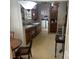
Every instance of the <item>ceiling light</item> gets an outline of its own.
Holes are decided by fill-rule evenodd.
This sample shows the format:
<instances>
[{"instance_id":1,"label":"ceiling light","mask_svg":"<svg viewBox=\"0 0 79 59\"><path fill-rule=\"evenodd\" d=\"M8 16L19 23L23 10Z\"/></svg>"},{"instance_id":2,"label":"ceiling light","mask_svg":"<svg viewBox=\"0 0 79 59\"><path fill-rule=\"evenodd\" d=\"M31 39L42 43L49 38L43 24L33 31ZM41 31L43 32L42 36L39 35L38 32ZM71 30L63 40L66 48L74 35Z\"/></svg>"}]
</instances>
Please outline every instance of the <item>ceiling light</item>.
<instances>
[{"instance_id":1,"label":"ceiling light","mask_svg":"<svg viewBox=\"0 0 79 59\"><path fill-rule=\"evenodd\" d=\"M20 4L26 9L30 9L34 8L34 7L37 3L30 1L19 1Z\"/></svg>"}]
</instances>

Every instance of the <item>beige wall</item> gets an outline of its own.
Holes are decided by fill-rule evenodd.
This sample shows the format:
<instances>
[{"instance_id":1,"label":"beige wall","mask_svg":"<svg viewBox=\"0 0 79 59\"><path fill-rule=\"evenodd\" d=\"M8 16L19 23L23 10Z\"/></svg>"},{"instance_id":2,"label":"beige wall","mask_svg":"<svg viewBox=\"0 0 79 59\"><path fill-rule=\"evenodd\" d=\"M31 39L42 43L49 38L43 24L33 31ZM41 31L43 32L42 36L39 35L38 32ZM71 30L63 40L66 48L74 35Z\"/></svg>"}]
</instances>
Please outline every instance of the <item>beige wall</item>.
<instances>
[{"instance_id":1,"label":"beige wall","mask_svg":"<svg viewBox=\"0 0 79 59\"><path fill-rule=\"evenodd\" d=\"M58 9L58 19L57 23L61 25L64 25L66 12L66 2L60 2Z\"/></svg>"},{"instance_id":2,"label":"beige wall","mask_svg":"<svg viewBox=\"0 0 79 59\"><path fill-rule=\"evenodd\" d=\"M65 48L64 59L69 59L69 20L67 20L67 24L66 33L65 44Z\"/></svg>"},{"instance_id":3,"label":"beige wall","mask_svg":"<svg viewBox=\"0 0 79 59\"><path fill-rule=\"evenodd\" d=\"M11 0L10 3L10 30L15 32L17 38L21 39L23 43L24 44L23 38L24 40L23 35L23 29L22 22L20 9L20 5L19 5L17 0Z\"/></svg>"}]
</instances>

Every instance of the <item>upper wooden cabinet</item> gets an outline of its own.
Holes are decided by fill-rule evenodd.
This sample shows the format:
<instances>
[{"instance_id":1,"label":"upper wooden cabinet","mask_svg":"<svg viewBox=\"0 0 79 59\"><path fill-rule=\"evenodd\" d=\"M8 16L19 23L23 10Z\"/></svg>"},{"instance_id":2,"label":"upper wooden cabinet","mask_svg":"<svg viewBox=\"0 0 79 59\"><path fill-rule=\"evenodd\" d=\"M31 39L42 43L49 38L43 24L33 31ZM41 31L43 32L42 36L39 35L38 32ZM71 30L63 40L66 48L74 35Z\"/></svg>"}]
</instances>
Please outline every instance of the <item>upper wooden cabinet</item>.
<instances>
[{"instance_id":1,"label":"upper wooden cabinet","mask_svg":"<svg viewBox=\"0 0 79 59\"><path fill-rule=\"evenodd\" d=\"M36 7L32 9L32 18L33 20L37 20L38 18L38 12L37 5Z\"/></svg>"},{"instance_id":2,"label":"upper wooden cabinet","mask_svg":"<svg viewBox=\"0 0 79 59\"><path fill-rule=\"evenodd\" d=\"M58 13L58 8L55 6L51 7L50 8L50 19L57 19Z\"/></svg>"}]
</instances>

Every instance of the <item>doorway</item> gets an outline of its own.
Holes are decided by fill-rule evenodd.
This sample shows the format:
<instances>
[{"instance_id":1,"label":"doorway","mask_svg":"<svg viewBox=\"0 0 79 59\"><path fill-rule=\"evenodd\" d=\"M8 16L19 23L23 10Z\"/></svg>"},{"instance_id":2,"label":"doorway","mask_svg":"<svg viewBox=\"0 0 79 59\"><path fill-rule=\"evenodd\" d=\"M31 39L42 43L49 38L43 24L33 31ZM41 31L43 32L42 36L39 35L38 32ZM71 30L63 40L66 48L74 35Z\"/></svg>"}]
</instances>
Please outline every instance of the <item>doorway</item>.
<instances>
[{"instance_id":1,"label":"doorway","mask_svg":"<svg viewBox=\"0 0 79 59\"><path fill-rule=\"evenodd\" d=\"M50 11L49 13L50 7L50 2L38 2L38 6L39 14L39 18L41 21L41 30L43 31L47 31L48 33L48 27L50 26L48 26L50 14L49 15Z\"/></svg>"},{"instance_id":2,"label":"doorway","mask_svg":"<svg viewBox=\"0 0 79 59\"><path fill-rule=\"evenodd\" d=\"M57 17L57 12L58 12L56 8L57 8L57 4L54 4L56 5L50 8L51 4L50 2L38 2L37 5L38 3L37 8L38 6L37 12L38 10L38 19L39 20L35 19L35 22L40 21L41 23L41 29L42 31L38 34L40 35L38 35L34 38L33 39L33 45L32 50L33 58L36 59L53 59L51 58L55 59L54 55L55 49L54 50L55 47L55 43L54 45L56 33L52 33L48 33L49 28L51 30L51 32L55 31L56 32L57 26L57 20L58 22ZM61 59L62 54L59 54L60 55L56 57L59 59ZM64 9L64 5L63 8L61 6L60 10L58 11L61 11ZM61 45L60 45L57 47L58 49L59 50L61 49ZM61 14L61 12L60 13L60 16L64 14ZM59 51L57 51L57 55L59 52ZM59 20L60 22L62 21L60 20ZM63 4L62 2L61 5ZM51 28L48 27L50 26ZM62 8L62 10L61 9Z\"/></svg>"},{"instance_id":3,"label":"doorway","mask_svg":"<svg viewBox=\"0 0 79 59\"><path fill-rule=\"evenodd\" d=\"M42 22L41 20L42 24L42 30L48 31L48 17L46 15L43 20L42 18Z\"/></svg>"}]
</instances>

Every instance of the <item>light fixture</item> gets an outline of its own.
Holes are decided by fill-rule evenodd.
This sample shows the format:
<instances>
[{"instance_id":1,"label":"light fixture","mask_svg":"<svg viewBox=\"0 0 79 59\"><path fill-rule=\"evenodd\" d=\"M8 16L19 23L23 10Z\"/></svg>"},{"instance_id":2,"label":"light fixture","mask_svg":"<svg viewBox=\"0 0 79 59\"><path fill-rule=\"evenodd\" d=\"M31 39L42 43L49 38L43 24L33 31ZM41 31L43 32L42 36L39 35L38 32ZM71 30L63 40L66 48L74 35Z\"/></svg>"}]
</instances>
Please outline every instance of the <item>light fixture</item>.
<instances>
[{"instance_id":1,"label":"light fixture","mask_svg":"<svg viewBox=\"0 0 79 59\"><path fill-rule=\"evenodd\" d=\"M32 9L37 3L30 1L19 1L20 4L26 9Z\"/></svg>"},{"instance_id":2,"label":"light fixture","mask_svg":"<svg viewBox=\"0 0 79 59\"><path fill-rule=\"evenodd\" d=\"M51 3L51 6L53 6L53 3Z\"/></svg>"}]
</instances>

